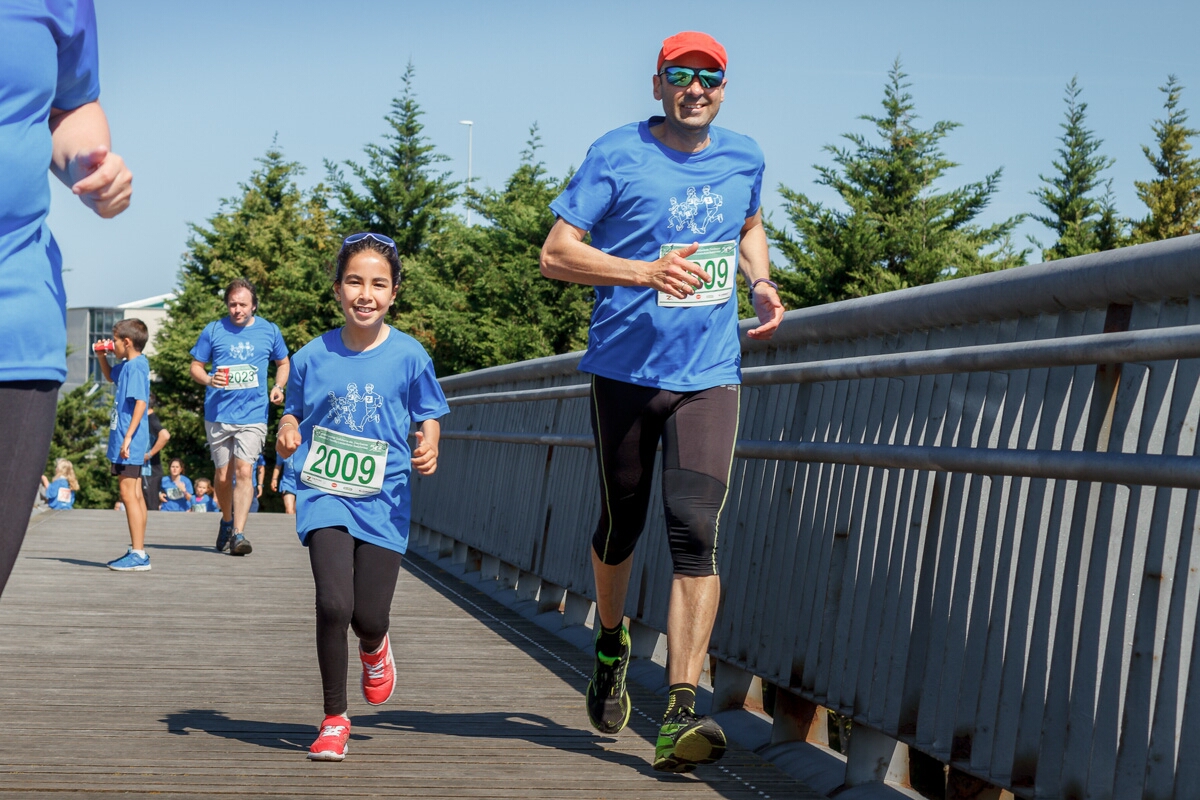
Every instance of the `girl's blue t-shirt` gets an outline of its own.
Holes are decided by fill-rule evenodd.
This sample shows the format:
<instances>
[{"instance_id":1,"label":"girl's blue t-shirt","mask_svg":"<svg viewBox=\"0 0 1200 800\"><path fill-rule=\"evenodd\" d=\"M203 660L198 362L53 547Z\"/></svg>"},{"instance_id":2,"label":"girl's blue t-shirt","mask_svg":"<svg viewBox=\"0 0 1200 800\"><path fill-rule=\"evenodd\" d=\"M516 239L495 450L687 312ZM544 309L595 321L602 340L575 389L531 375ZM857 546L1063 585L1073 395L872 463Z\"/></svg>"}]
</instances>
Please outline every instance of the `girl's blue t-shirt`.
<instances>
[{"instance_id":1,"label":"girl's blue t-shirt","mask_svg":"<svg viewBox=\"0 0 1200 800\"><path fill-rule=\"evenodd\" d=\"M734 290L721 302L709 305L673 306L654 289L626 286L597 286L587 349L578 369L615 380L673 391L694 391L741 381L736 289L736 255L744 222L759 211L764 162L760 147L750 138L716 126L710 127L710 144L698 153L685 153L668 148L655 139L650 127L662 121L660 117L616 129L595 142L563 193L550 204L553 213L572 225L591 233L592 246L620 258L651 261L661 257L663 245L709 244L708 253L726 253L722 274ZM722 257L712 257L714 267L705 269L711 274L718 270Z\"/></svg>"},{"instance_id":2,"label":"girl's blue t-shirt","mask_svg":"<svg viewBox=\"0 0 1200 800\"><path fill-rule=\"evenodd\" d=\"M57 510L72 508L75 500L75 492L71 490L69 482L64 478L57 478L50 482L45 492L49 508Z\"/></svg>"},{"instance_id":3,"label":"girl's blue t-shirt","mask_svg":"<svg viewBox=\"0 0 1200 800\"><path fill-rule=\"evenodd\" d=\"M190 510L194 512L205 513L219 512L219 508L214 498L211 494L205 494L203 497L193 496Z\"/></svg>"},{"instance_id":4,"label":"girl's blue t-shirt","mask_svg":"<svg viewBox=\"0 0 1200 800\"><path fill-rule=\"evenodd\" d=\"M166 495L167 500L160 504L160 511L179 512L187 512L191 504L187 495L194 495L193 484L186 475L181 475L179 479L184 485L186 494L177 487L169 474L161 478L161 486L160 491Z\"/></svg>"},{"instance_id":5,"label":"girl's blue t-shirt","mask_svg":"<svg viewBox=\"0 0 1200 800\"><path fill-rule=\"evenodd\" d=\"M62 278L62 256L47 224L51 197L49 179L52 145L49 117L51 109L72 110L98 99L99 91L96 21L92 0L29 0L25 2L0 2L0 135L0 342L0 381L66 380L66 294Z\"/></svg>"},{"instance_id":6,"label":"girl's blue t-shirt","mask_svg":"<svg viewBox=\"0 0 1200 800\"><path fill-rule=\"evenodd\" d=\"M267 370L269 363L287 358L288 351L279 327L257 315L245 326L238 327L227 316L208 324L189 353L196 361L212 364L210 374L221 368L229 368L231 382L228 387L208 387L205 396L205 421L231 424L267 424L269 397Z\"/></svg>"},{"instance_id":7,"label":"girl's blue t-shirt","mask_svg":"<svg viewBox=\"0 0 1200 800\"><path fill-rule=\"evenodd\" d=\"M306 544L310 532L325 527L344 527L353 537L403 554L407 548L411 509L409 436L413 424L447 415L450 411L428 354L415 339L389 326L386 341L371 350L357 353L344 347L340 328L326 333L304 346L293 358L284 412L298 418L302 443L292 457L297 470L296 505L298 536ZM346 497L335 492L362 493Z\"/></svg>"},{"instance_id":8,"label":"girl's blue t-shirt","mask_svg":"<svg viewBox=\"0 0 1200 800\"><path fill-rule=\"evenodd\" d=\"M142 353L134 358L117 364L111 368L111 375L115 385L114 403L110 418L110 430L106 458L114 464L135 464L141 467L145 461L145 454L149 447L149 432L148 417L144 408L138 427L131 440L128 458L121 458L120 451L124 437L130 426L135 405L138 400L148 403L150 384L148 360Z\"/></svg>"}]
</instances>

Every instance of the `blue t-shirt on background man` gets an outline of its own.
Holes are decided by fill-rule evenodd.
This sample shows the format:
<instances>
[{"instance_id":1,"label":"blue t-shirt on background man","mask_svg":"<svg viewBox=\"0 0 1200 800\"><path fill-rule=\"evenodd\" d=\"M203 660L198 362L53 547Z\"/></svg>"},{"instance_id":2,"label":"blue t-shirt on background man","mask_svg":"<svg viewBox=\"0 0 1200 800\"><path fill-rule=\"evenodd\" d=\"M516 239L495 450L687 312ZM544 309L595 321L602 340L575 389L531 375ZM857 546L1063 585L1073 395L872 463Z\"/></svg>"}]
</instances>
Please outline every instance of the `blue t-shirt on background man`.
<instances>
[{"instance_id":1,"label":"blue t-shirt on background man","mask_svg":"<svg viewBox=\"0 0 1200 800\"><path fill-rule=\"evenodd\" d=\"M190 353L193 359L203 363L211 363L213 373L218 368L230 368L230 385L226 387L208 387L205 397L205 421L232 424L263 424L267 422L269 400L267 371L269 363L287 358L288 352L279 327L256 315L244 326L239 327L227 316L206 325Z\"/></svg>"},{"instance_id":2,"label":"blue t-shirt on background man","mask_svg":"<svg viewBox=\"0 0 1200 800\"><path fill-rule=\"evenodd\" d=\"M145 454L149 447L149 429L147 414L143 411L138 427L130 441L129 458L122 458L120 452L124 437L130 426L135 405L138 400L148 403L150 384L148 360L142 353L134 358L117 364L111 368L111 375L115 385L114 403L110 418L110 430L107 451L107 459L114 464L135 464L141 467L145 460Z\"/></svg>"},{"instance_id":3,"label":"blue t-shirt on background man","mask_svg":"<svg viewBox=\"0 0 1200 800\"><path fill-rule=\"evenodd\" d=\"M278 490L280 494L296 494L296 477L294 465L294 454L281 461L281 473L278 486Z\"/></svg>"},{"instance_id":4,"label":"blue t-shirt on background man","mask_svg":"<svg viewBox=\"0 0 1200 800\"><path fill-rule=\"evenodd\" d=\"M73 508L75 493L70 487L69 482L64 478L57 478L50 482L45 491L48 507L56 510Z\"/></svg>"},{"instance_id":5,"label":"blue t-shirt on background man","mask_svg":"<svg viewBox=\"0 0 1200 800\"><path fill-rule=\"evenodd\" d=\"M160 510L172 512L187 512L191 504L188 495L193 495L194 491L192 483L186 475L180 475L179 480L184 484L185 490L181 491L169 474L161 478L161 491L168 499L160 504Z\"/></svg>"},{"instance_id":6,"label":"blue t-shirt on background man","mask_svg":"<svg viewBox=\"0 0 1200 800\"><path fill-rule=\"evenodd\" d=\"M345 527L353 537L403 554L407 548L411 505L410 478L411 472L409 435L413 424L446 416L450 412L429 356L415 339L391 327L385 341L371 350L356 353L343 346L340 328L326 333L304 346L293 358L285 411L298 419L302 444L292 456L297 470L296 494L297 532L304 543L311 531L326 527Z\"/></svg>"},{"instance_id":7,"label":"blue t-shirt on background man","mask_svg":"<svg viewBox=\"0 0 1200 800\"><path fill-rule=\"evenodd\" d=\"M565 222L591 233L591 245L616 257L648 261L661 257L663 245L717 244L730 255L721 271L732 290L721 302L705 305L680 305L649 287L595 286L595 304L590 326L588 349L578 368L582 371L633 384L681 392L740 382L740 350L737 325L736 254L744 222L759 211L764 162L761 150L751 138L711 125L709 145L697 153L678 152L656 141L650 129L662 116L613 130L595 142L565 190L549 206Z\"/></svg>"},{"instance_id":8,"label":"blue t-shirt on background man","mask_svg":"<svg viewBox=\"0 0 1200 800\"><path fill-rule=\"evenodd\" d=\"M66 296L62 278L62 255L46 223L50 205L49 171L52 143L48 120L51 109L72 110L99 98L98 57L94 8L91 0L35 0L19 3L0 3L0 151L0 342L0 381L47 380L62 382L66 377Z\"/></svg>"}]
</instances>

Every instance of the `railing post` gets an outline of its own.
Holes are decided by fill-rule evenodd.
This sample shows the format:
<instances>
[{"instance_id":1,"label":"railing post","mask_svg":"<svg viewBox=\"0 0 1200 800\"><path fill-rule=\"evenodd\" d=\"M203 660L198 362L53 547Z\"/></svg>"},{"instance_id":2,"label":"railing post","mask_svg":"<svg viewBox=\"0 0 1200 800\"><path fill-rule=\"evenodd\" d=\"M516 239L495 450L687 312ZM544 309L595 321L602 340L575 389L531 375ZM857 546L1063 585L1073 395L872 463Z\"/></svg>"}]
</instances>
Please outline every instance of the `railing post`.
<instances>
[{"instance_id":1,"label":"railing post","mask_svg":"<svg viewBox=\"0 0 1200 800\"><path fill-rule=\"evenodd\" d=\"M715 665L715 673L712 677L713 690L712 705L713 713L727 710L740 709L749 706L762 709L762 685L761 678L734 665L723 661L717 661Z\"/></svg>"},{"instance_id":2,"label":"railing post","mask_svg":"<svg viewBox=\"0 0 1200 800\"><path fill-rule=\"evenodd\" d=\"M806 741L828 746L828 713L815 703L779 687L776 692L772 726L771 744L794 741Z\"/></svg>"},{"instance_id":3,"label":"railing post","mask_svg":"<svg viewBox=\"0 0 1200 800\"><path fill-rule=\"evenodd\" d=\"M862 725L855 725L851 733L847 757L845 785L849 787L876 782L889 782L908 786L907 746L880 732Z\"/></svg>"}]
</instances>

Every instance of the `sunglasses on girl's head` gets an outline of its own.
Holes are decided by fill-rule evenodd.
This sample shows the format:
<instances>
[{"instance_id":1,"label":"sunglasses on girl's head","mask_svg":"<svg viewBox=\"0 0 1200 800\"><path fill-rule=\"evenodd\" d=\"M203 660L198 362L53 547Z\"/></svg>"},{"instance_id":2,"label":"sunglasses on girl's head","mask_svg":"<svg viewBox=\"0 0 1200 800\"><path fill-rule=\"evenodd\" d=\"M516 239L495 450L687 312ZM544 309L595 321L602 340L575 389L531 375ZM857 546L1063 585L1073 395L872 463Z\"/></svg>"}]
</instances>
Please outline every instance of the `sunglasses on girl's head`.
<instances>
[{"instance_id":1,"label":"sunglasses on girl's head","mask_svg":"<svg viewBox=\"0 0 1200 800\"><path fill-rule=\"evenodd\" d=\"M718 69L699 69L677 66L671 66L663 69L659 74L665 76L667 81L676 87L685 87L690 86L693 80L698 78L703 88L710 89L719 86L725 78L724 70Z\"/></svg>"},{"instance_id":2,"label":"sunglasses on girl's head","mask_svg":"<svg viewBox=\"0 0 1200 800\"><path fill-rule=\"evenodd\" d=\"M363 232L350 235L344 239L342 248L367 239L372 239L388 246L398 252L395 242L390 238L381 234L369 232Z\"/></svg>"}]
</instances>

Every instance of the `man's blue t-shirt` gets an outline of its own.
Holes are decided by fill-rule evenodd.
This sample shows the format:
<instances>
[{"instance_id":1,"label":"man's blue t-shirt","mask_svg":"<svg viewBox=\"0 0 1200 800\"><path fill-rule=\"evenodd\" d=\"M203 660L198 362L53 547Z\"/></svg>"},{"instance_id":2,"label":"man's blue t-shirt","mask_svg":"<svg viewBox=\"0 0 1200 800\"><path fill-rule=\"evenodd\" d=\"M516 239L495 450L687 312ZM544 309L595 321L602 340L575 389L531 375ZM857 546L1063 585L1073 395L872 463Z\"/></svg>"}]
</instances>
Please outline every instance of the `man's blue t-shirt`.
<instances>
[{"instance_id":1,"label":"man's blue t-shirt","mask_svg":"<svg viewBox=\"0 0 1200 800\"><path fill-rule=\"evenodd\" d=\"M703 264L710 276L723 278L710 291L700 290L692 299L713 301L704 305L672 305L672 300L647 287L595 286L595 304L589 332L589 345L578 369L620 381L673 391L693 391L740 382L740 351L737 322L736 261L741 228L759 209L764 160L758 145L748 137L712 125L709 145L702 151L688 154L668 148L654 138L650 126L663 120L659 117L613 130L595 142L564 192L549 205L559 218L590 233L593 247L620 258L650 261L661 257L663 245L707 244Z\"/></svg>"},{"instance_id":2,"label":"man's blue t-shirt","mask_svg":"<svg viewBox=\"0 0 1200 800\"><path fill-rule=\"evenodd\" d=\"M448 415L449 409L427 353L415 339L391 327L386 341L365 353L348 350L342 342L340 328L326 333L304 346L294 357L284 411L300 420L301 445L293 455L297 471L296 494L297 530L303 543L314 529L344 526L353 537L403 554L407 549L411 503L409 482L411 472L409 435L412 424Z\"/></svg>"},{"instance_id":3,"label":"man's blue t-shirt","mask_svg":"<svg viewBox=\"0 0 1200 800\"><path fill-rule=\"evenodd\" d=\"M278 490L280 494L296 494L296 478L294 466L294 455L280 461L281 469L281 473L278 486Z\"/></svg>"},{"instance_id":4,"label":"man's blue t-shirt","mask_svg":"<svg viewBox=\"0 0 1200 800\"><path fill-rule=\"evenodd\" d=\"M0 2L0 279L0 381L66 380L66 296L62 278L62 255L46 223L50 205L49 168L51 160L51 134L48 122L51 109L72 110L99 98L96 26L92 0L30 0L20 3Z\"/></svg>"},{"instance_id":5,"label":"man's blue t-shirt","mask_svg":"<svg viewBox=\"0 0 1200 800\"><path fill-rule=\"evenodd\" d=\"M180 475L179 479L184 485L184 490L179 489L170 475L161 477L161 486L160 490L168 499L160 504L160 511L179 512L188 512L191 502L187 495L193 495L194 491L192 483L186 475Z\"/></svg>"},{"instance_id":6,"label":"man's blue t-shirt","mask_svg":"<svg viewBox=\"0 0 1200 800\"><path fill-rule=\"evenodd\" d=\"M194 496L191 502L191 511L201 513L206 513L219 512L219 508L215 500L211 494L206 494L202 497L198 496Z\"/></svg>"},{"instance_id":7,"label":"man's blue t-shirt","mask_svg":"<svg viewBox=\"0 0 1200 800\"><path fill-rule=\"evenodd\" d=\"M66 478L57 478L50 482L45 492L48 507L56 510L72 508L75 500L75 494Z\"/></svg>"},{"instance_id":8,"label":"man's blue t-shirt","mask_svg":"<svg viewBox=\"0 0 1200 800\"><path fill-rule=\"evenodd\" d=\"M150 385L148 361L142 353L134 358L117 364L111 368L111 375L115 385L114 403L110 418L110 430L107 451L107 459L114 464L130 464L143 465L146 452L149 448L149 429L147 414L143 411L138 427L130 441L129 458L122 458L120 452L124 437L130 426L136 401L148 402Z\"/></svg>"},{"instance_id":9,"label":"man's blue t-shirt","mask_svg":"<svg viewBox=\"0 0 1200 800\"><path fill-rule=\"evenodd\" d=\"M288 351L281 333L273 323L255 315L246 326L239 327L226 316L209 324L204 328L190 354L196 361L212 364L213 370L228 368L230 381L227 387L208 387L205 398L205 421L231 424L263 424L267 422L269 400L267 367L269 363L287 358Z\"/></svg>"}]
</instances>

